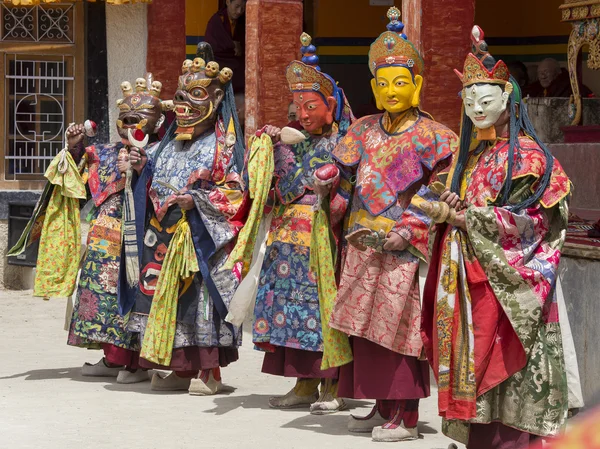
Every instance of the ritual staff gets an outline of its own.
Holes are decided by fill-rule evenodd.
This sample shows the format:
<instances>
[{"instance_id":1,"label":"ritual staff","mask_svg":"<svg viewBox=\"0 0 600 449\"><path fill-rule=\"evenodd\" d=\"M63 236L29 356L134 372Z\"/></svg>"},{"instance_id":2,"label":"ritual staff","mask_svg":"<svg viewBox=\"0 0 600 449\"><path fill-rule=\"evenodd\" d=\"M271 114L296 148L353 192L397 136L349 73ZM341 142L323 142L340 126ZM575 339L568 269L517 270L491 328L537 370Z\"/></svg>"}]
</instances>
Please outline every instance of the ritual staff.
<instances>
[{"instance_id":1,"label":"ritual staff","mask_svg":"<svg viewBox=\"0 0 600 449\"><path fill-rule=\"evenodd\" d=\"M157 372L152 379L152 389L164 391L187 390L193 395L212 395L221 390L220 368L238 359L238 348L241 343L241 330L224 322L228 304L239 282L239 270L218 271L227 259L232 243L243 223L238 219L243 197L243 184L237 170L243 166L244 149L231 84L232 70L220 67L216 62L196 58L184 61L173 103L176 120L175 139L167 135L160 144L145 151L132 151L130 159L139 176L135 191L138 220L138 241L142 242L140 283L128 325L130 331L138 333L142 343L140 365L147 367L160 367L174 371L166 376Z\"/></svg>"},{"instance_id":2,"label":"ritual staff","mask_svg":"<svg viewBox=\"0 0 600 449\"><path fill-rule=\"evenodd\" d=\"M280 141L274 148L274 188L273 199L267 207L274 211L265 256L260 274L254 314L253 341L257 347L266 351L262 368L263 373L298 378L295 387L284 396L271 398L268 404L274 408L310 407L311 412L317 414L332 413L342 409L346 405L337 395L338 362L322 362L328 316L323 316L325 298L320 297L319 282L335 282L332 266L329 279L322 279L310 264L316 256L317 244L314 235L314 212L318 199L315 189L315 173L327 166L333 170L330 181L341 186L329 197L324 199L330 212L328 218L334 233L339 236L349 197L350 184L347 179L339 179L339 170L332 164L331 151L346 132L353 118L352 112L343 92L332 78L320 70L316 50L308 34L302 33L301 40L303 57L301 61L293 61L287 68L286 75L303 136L302 142L291 145ZM281 130L268 125L265 129L275 142L279 141ZM328 227L320 232L325 240L330 236Z\"/></svg>"},{"instance_id":3,"label":"ritual staff","mask_svg":"<svg viewBox=\"0 0 600 449\"><path fill-rule=\"evenodd\" d=\"M90 222L85 257L83 261L67 341L69 345L95 349L103 348L104 356L97 364L84 364L81 371L83 376L116 377L118 383L133 383L148 380L148 373L138 367L138 341L126 328L126 320L118 299L119 278L127 276L125 252L122 237L126 219L125 208L131 204L126 201L127 191L128 151L133 144L129 141L132 132L140 132L157 141L157 133L164 120L159 96L163 85L149 74L142 78L138 78L133 86L127 80L121 84L124 97L118 101L119 116L115 125L122 142L111 144L96 144L84 148L85 129L83 124L69 126L67 130L67 141L69 150L75 162L86 168L87 183L92 197L93 208L89 217ZM139 265L134 257L131 276L135 278L139 275Z\"/></svg>"},{"instance_id":4,"label":"ritual staff","mask_svg":"<svg viewBox=\"0 0 600 449\"><path fill-rule=\"evenodd\" d=\"M462 94L464 109L459 152L449 170L438 176L448 189L439 198L441 202L414 201L438 223L424 296L422 322L424 345L438 384L438 404L445 434L466 444L468 449L525 449L536 436L554 436L565 426L568 396L556 292L557 271L566 232L570 183L561 166L535 134L520 95L520 90L504 62L495 60L488 52L483 32L477 25L472 31L472 52L466 57L463 73L457 72L463 84Z\"/></svg>"},{"instance_id":5,"label":"ritual staff","mask_svg":"<svg viewBox=\"0 0 600 449\"><path fill-rule=\"evenodd\" d=\"M419 262L427 258L429 218L411 204L411 199L421 185L429 183L432 175L448 165L459 139L452 131L435 121L419 108L423 78L424 64L417 50L402 32L404 26L400 20L400 11L394 7L388 11L389 28L371 46L369 53L369 67L373 76L371 86L378 108L385 113L360 118L351 128L333 152L334 159L345 169L355 174L356 183L351 203L347 238L350 243L341 274L340 285L330 326L351 336L354 362L340 369L339 396L360 399L373 399L377 401L371 413L364 418L350 417L347 430L355 432L372 432L374 441L400 441L418 438L417 424L419 400L429 395L429 369L426 362L419 360L422 350L420 331Z\"/></svg>"}]
</instances>

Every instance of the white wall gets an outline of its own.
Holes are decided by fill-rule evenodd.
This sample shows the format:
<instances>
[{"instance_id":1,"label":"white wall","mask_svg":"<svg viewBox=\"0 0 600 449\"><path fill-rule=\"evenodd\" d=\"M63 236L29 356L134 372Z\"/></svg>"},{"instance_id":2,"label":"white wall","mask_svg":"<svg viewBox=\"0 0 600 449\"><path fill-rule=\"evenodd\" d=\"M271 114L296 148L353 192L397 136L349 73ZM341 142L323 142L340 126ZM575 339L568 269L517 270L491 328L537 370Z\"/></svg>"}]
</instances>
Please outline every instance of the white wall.
<instances>
[{"instance_id":1,"label":"white wall","mask_svg":"<svg viewBox=\"0 0 600 449\"><path fill-rule=\"evenodd\" d=\"M122 98L122 92L119 85L124 81L129 81L133 86L136 78L144 77L146 72L147 38L147 4L136 3L116 6L108 4L106 6L107 49L108 71L109 114L110 128L110 141L114 142L119 140L115 124L118 114L116 103L117 99Z\"/></svg>"}]
</instances>

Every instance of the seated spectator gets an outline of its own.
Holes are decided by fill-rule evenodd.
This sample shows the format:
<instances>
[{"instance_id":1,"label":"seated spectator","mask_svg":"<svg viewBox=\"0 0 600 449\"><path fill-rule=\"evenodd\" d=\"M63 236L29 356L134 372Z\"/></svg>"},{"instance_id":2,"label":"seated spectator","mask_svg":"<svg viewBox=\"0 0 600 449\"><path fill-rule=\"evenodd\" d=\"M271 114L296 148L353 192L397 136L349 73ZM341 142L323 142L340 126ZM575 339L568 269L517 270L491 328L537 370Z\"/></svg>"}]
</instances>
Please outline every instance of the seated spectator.
<instances>
[{"instance_id":1,"label":"seated spectator","mask_svg":"<svg viewBox=\"0 0 600 449\"><path fill-rule=\"evenodd\" d=\"M528 70L524 63L520 61L514 61L507 63L509 70L511 74L516 80L521 88L522 92L525 92L530 82Z\"/></svg>"},{"instance_id":2,"label":"seated spectator","mask_svg":"<svg viewBox=\"0 0 600 449\"><path fill-rule=\"evenodd\" d=\"M244 17L246 0L226 0L226 7L217 12L208 22L205 34L205 39L212 47L215 59L221 67L228 67L233 70L234 74L232 81L232 85L233 89L236 94L244 92L245 80L245 15Z\"/></svg>"},{"instance_id":3,"label":"seated spectator","mask_svg":"<svg viewBox=\"0 0 600 449\"><path fill-rule=\"evenodd\" d=\"M570 97L572 93L569 74L567 70L561 68L557 60L551 58L547 58L540 63L537 70L538 80L527 89L526 94L532 97ZM582 84L580 87L580 95L583 97L593 97L594 95L588 87Z\"/></svg>"}]
</instances>

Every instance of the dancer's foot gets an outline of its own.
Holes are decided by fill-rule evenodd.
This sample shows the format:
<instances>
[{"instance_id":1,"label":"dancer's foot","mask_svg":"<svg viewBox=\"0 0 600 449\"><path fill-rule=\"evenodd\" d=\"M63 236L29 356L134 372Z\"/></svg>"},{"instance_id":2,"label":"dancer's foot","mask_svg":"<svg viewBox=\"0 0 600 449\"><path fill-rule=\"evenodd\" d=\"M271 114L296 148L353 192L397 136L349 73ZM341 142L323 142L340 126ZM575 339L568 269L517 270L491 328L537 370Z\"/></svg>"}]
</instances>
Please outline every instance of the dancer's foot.
<instances>
[{"instance_id":1,"label":"dancer's foot","mask_svg":"<svg viewBox=\"0 0 600 449\"><path fill-rule=\"evenodd\" d=\"M122 384L131 384L143 382L150 380L149 373L147 370L138 369L134 371L122 370L118 373L117 379L117 383Z\"/></svg>"},{"instance_id":2,"label":"dancer's foot","mask_svg":"<svg viewBox=\"0 0 600 449\"><path fill-rule=\"evenodd\" d=\"M385 428L385 424L382 426L373 427L372 436L373 441L378 442L395 442L415 440L418 439L418 432L417 427L411 428L405 428L403 424L398 426L394 428Z\"/></svg>"},{"instance_id":3,"label":"dancer's foot","mask_svg":"<svg viewBox=\"0 0 600 449\"><path fill-rule=\"evenodd\" d=\"M296 392L296 387L283 396L273 397L269 399L269 407L276 409L286 409L308 407L313 403L317 401L319 397L318 392L312 394L307 396L299 396Z\"/></svg>"},{"instance_id":4,"label":"dancer's foot","mask_svg":"<svg viewBox=\"0 0 600 449\"><path fill-rule=\"evenodd\" d=\"M151 389L155 391L184 391L189 389L191 380L192 379L179 377L175 372L173 372L167 375L157 372L155 372L152 378L151 385Z\"/></svg>"},{"instance_id":5,"label":"dancer's foot","mask_svg":"<svg viewBox=\"0 0 600 449\"><path fill-rule=\"evenodd\" d=\"M332 379L326 379L321 386L321 393L317 401L310 406L310 413L314 415L322 415L335 413L345 409L346 405L343 399L337 397L338 383Z\"/></svg>"},{"instance_id":6,"label":"dancer's foot","mask_svg":"<svg viewBox=\"0 0 600 449\"><path fill-rule=\"evenodd\" d=\"M200 371L198 377L191 380L188 391L190 395L199 396L205 396L214 395L222 391L223 385L221 379L215 378L213 370L206 370L209 372Z\"/></svg>"},{"instance_id":7,"label":"dancer's foot","mask_svg":"<svg viewBox=\"0 0 600 449\"><path fill-rule=\"evenodd\" d=\"M122 370L123 366L116 365L112 365L107 363L104 356L100 361L95 364L91 364L86 362L82 367L81 372L82 376L91 377L117 377L120 370Z\"/></svg>"},{"instance_id":8,"label":"dancer's foot","mask_svg":"<svg viewBox=\"0 0 600 449\"><path fill-rule=\"evenodd\" d=\"M371 433L375 427L381 426L388 421L380 415L376 405L372 410L367 416L363 417L359 417L352 415L350 415L348 423L348 431L358 433Z\"/></svg>"}]
</instances>

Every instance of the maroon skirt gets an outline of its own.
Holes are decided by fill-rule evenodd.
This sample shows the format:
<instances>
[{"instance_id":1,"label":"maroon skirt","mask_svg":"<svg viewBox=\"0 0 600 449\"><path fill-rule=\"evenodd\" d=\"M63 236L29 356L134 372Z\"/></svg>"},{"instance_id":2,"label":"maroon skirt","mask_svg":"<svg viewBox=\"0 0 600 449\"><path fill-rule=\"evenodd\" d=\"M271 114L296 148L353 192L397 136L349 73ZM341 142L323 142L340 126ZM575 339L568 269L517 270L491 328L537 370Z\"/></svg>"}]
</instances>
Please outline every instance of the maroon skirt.
<instances>
[{"instance_id":1,"label":"maroon skirt","mask_svg":"<svg viewBox=\"0 0 600 449\"><path fill-rule=\"evenodd\" d=\"M534 442L535 436L530 434L504 425L498 422L494 422L489 424L471 424L467 449L526 449L530 447L530 444Z\"/></svg>"},{"instance_id":2,"label":"maroon skirt","mask_svg":"<svg viewBox=\"0 0 600 449\"><path fill-rule=\"evenodd\" d=\"M324 371L320 369L323 352L308 351L278 346L276 346L275 352L269 352L265 353L262 369L263 373L286 377L305 378L327 378L338 379L339 368L332 368Z\"/></svg>"},{"instance_id":3,"label":"maroon skirt","mask_svg":"<svg viewBox=\"0 0 600 449\"><path fill-rule=\"evenodd\" d=\"M340 368L339 385L338 393L340 397L359 399L399 400L424 398L430 396L429 364L424 361L419 361L416 357L406 356L394 352L363 338L351 337L354 361Z\"/></svg>"},{"instance_id":4,"label":"maroon skirt","mask_svg":"<svg viewBox=\"0 0 600 449\"><path fill-rule=\"evenodd\" d=\"M121 365L134 370L139 368L139 352L134 351L127 349L121 348L107 343L103 343L102 347L106 361L114 365Z\"/></svg>"},{"instance_id":5,"label":"maroon skirt","mask_svg":"<svg viewBox=\"0 0 600 449\"><path fill-rule=\"evenodd\" d=\"M169 366L162 366L141 358L139 360L139 366L143 368L152 369L162 369L180 372L182 371L189 372L212 369L220 367L225 367L239 359L238 347L203 347L189 346L191 347L178 348L173 350L171 362Z\"/></svg>"}]
</instances>

